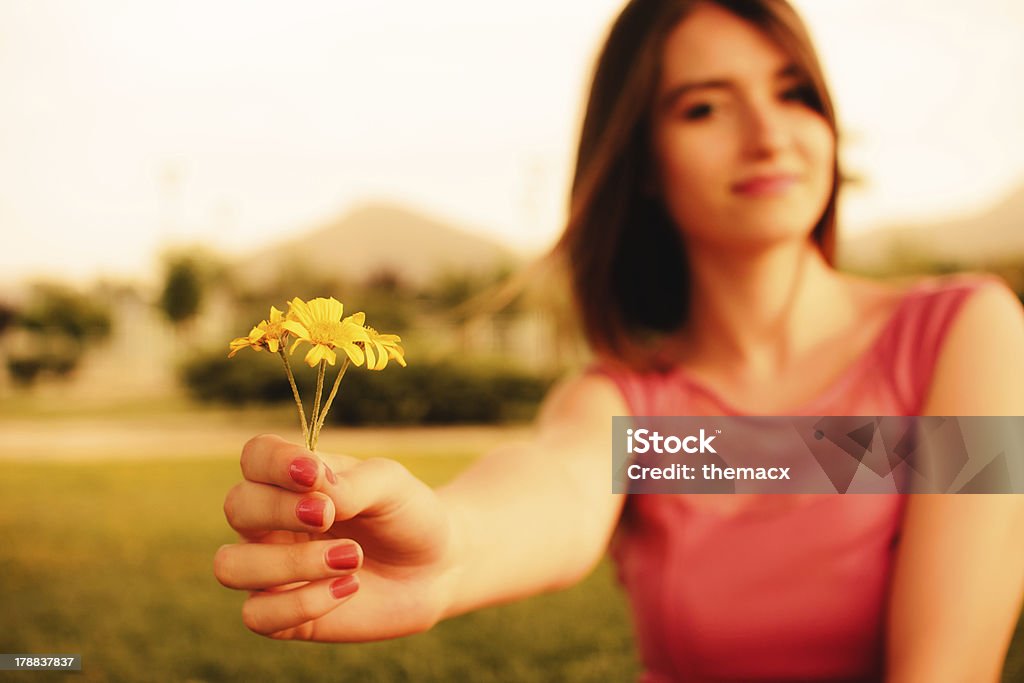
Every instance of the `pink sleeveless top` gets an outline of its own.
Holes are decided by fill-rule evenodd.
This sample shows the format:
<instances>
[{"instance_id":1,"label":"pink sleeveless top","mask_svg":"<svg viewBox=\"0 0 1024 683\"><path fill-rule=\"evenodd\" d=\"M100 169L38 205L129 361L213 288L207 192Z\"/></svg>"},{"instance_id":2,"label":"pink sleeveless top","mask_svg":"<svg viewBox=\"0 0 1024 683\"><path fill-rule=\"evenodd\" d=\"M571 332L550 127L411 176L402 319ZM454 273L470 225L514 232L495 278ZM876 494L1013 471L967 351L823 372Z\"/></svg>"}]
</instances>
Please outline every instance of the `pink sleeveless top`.
<instances>
[{"instance_id":1,"label":"pink sleeveless top","mask_svg":"<svg viewBox=\"0 0 1024 683\"><path fill-rule=\"evenodd\" d=\"M612 546L620 580L629 594L646 683L681 680L689 683L813 681L878 681L882 679L886 597L906 499L896 495L825 495L805 497L761 496L737 513L716 512L685 495L630 495ZM961 275L921 281L910 288L870 348L826 391L791 414L820 415L919 415L943 339L966 297L991 279L983 276ZM592 370L607 375L619 386L632 415L730 415L738 412L705 386L688 377L682 369L644 374L598 363Z\"/></svg>"}]
</instances>

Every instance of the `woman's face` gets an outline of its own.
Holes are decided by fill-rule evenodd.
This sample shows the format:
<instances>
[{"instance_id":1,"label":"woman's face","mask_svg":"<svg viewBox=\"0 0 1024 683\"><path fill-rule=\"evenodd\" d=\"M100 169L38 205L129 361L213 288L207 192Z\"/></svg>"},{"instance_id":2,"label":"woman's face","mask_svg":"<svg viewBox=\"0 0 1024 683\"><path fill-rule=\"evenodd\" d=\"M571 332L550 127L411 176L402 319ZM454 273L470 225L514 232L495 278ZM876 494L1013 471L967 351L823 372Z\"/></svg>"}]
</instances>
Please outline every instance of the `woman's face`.
<instances>
[{"instance_id":1,"label":"woman's face","mask_svg":"<svg viewBox=\"0 0 1024 683\"><path fill-rule=\"evenodd\" d=\"M795 71L789 57L756 27L715 6L700 5L670 33L664 50L662 72L654 107L653 138L659 192L688 244L696 240L718 247L751 248L807 236L823 214L832 188L835 138L826 120L807 104L814 91Z\"/></svg>"}]
</instances>

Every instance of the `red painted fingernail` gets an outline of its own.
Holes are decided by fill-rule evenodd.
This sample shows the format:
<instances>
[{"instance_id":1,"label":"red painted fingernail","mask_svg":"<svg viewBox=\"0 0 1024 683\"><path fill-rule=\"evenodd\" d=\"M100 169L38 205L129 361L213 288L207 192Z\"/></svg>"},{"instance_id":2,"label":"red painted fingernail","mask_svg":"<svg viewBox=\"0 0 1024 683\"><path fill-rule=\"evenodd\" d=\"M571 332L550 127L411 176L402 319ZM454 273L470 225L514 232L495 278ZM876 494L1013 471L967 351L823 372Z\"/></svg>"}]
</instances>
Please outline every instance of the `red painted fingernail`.
<instances>
[{"instance_id":1,"label":"red painted fingernail","mask_svg":"<svg viewBox=\"0 0 1024 683\"><path fill-rule=\"evenodd\" d=\"M310 526L319 527L323 526L324 516L326 501L320 498L302 498L296 506L296 515L301 521Z\"/></svg>"},{"instance_id":2,"label":"red painted fingernail","mask_svg":"<svg viewBox=\"0 0 1024 683\"><path fill-rule=\"evenodd\" d=\"M289 467L289 473L292 479L301 486L312 486L316 480L318 468L318 464L313 459L306 457L300 457L293 460Z\"/></svg>"},{"instance_id":3,"label":"red painted fingernail","mask_svg":"<svg viewBox=\"0 0 1024 683\"><path fill-rule=\"evenodd\" d=\"M341 599L351 595L358 590L359 584L357 577L354 575L348 575L337 579L330 584L330 592L335 599Z\"/></svg>"},{"instance_id":4,"label":"red painted fingernail","mask_svg":"<svg viewBox=\"0 0 1024 683\"><path fill-rule=\"evenodd\" d=\"M354 544L345 544L331 547L326 551L326 562L331 569L342 570L346 570L355 569L359 564L359 552L357 548Z\"/></svg>"},{"instance_id":5,"label":"red painted fingernail","mask_svg":"<svg viewBox=\"0 0 1024 683\"><path fill-rule=\"evenodd\" d=\"M327 479L332 485L337 483L336 475L330 467L325 465L325 475Z\"/></svg>"}]
</instances>

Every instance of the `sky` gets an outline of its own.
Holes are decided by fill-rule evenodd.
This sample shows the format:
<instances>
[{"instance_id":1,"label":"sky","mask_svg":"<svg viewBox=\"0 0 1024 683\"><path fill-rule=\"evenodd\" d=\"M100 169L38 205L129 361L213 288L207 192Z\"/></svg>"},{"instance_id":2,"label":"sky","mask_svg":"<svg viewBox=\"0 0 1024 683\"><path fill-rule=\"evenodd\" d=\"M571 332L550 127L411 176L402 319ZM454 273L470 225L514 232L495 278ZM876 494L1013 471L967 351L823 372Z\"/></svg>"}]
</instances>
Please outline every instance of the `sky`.
<instances>
[{"instance_id":1,"label":"sky","mask_svg":"<svg viewBox=\"0 0 1024 683\"><path fill-rule=\"evenodd\" d=\"M369 200L396 201L529 252L545 248L557 237L562 220L583 99L596 50L623 0L524 0L503 4L468 0L374 3L339 0L285 4L253 0L141 3L131 0L0 0L0 282L40 275L69 278L154 278L160 248L197 241L227 253L241 253L306 232ZM844 198L841 228L851 232L900 221L937 220L976 212L1024 183L1024 90L1017 85L1024 66L1024 3L1006 0L796 0L818 46L839 110L846 167L867 181Z\"/></svg>"}]
</instances>

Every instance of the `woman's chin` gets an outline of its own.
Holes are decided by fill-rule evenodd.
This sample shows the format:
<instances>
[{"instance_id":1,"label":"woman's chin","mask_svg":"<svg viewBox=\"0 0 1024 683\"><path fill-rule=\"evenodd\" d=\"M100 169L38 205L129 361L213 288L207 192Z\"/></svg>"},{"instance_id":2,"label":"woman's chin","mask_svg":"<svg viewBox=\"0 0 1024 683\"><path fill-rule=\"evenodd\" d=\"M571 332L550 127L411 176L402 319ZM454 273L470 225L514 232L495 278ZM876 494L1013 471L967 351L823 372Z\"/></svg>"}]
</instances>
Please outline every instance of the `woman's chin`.
<instances>
[{"instance_id":1,"label":"woman's chin","mask_svg":"<svg viewBox=\"0 0 1024 683\"><path fill-rule=\"evenodd\" d=\"M740 254L802 244L809 244L814 223L795 225L790 221L767 221L762 218L756 222L745 224L733 224L728 228L704 235L689 234L684 237L689 248L709 248L717 250L733 250Z\"/></svg>"}]
</instances>

